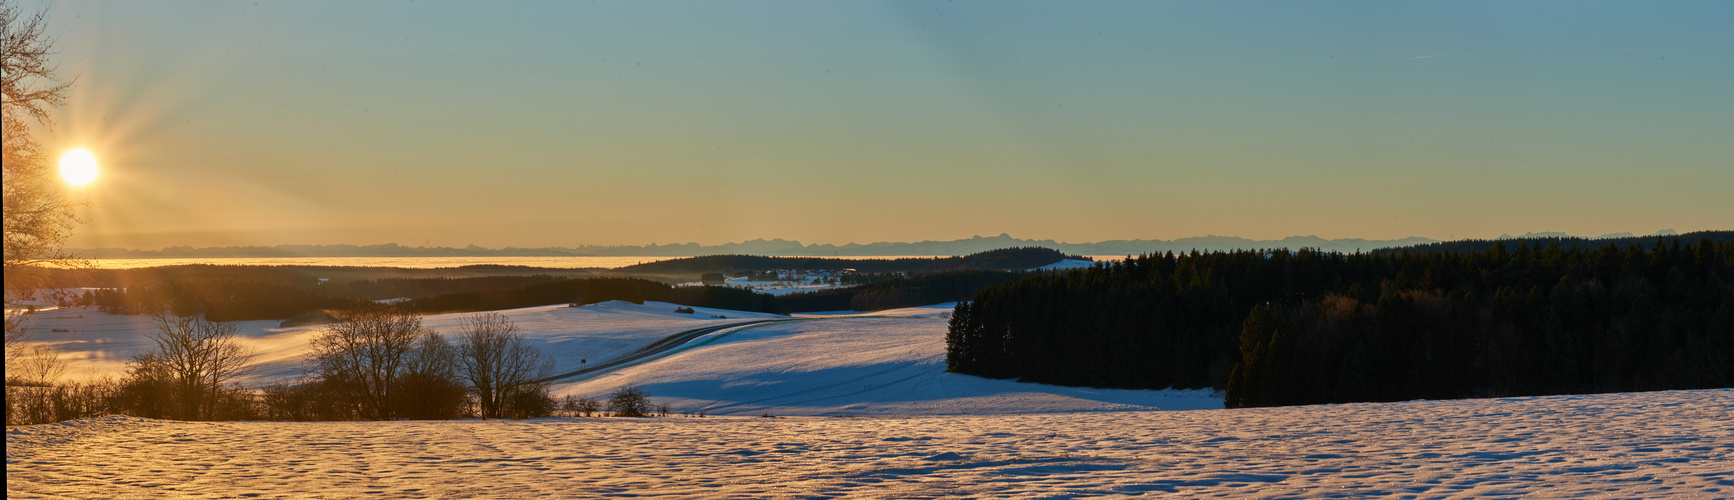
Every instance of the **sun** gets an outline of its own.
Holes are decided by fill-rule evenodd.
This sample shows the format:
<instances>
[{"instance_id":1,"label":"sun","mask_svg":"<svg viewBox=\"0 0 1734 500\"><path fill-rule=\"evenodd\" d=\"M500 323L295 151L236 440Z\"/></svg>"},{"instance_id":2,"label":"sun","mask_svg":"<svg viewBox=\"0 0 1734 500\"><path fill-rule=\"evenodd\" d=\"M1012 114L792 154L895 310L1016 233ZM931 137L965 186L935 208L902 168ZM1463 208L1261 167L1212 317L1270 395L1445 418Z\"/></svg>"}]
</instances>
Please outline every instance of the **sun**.
<instances>
[{"instance_id":1,"label":"sun","mask_svg":"<svg viewBox=\"0 0 1734 500\"><path fill-rule=\"evenodd\" d=\"M74 149L64 154L61 158L59 165L61 177L68 183L74 186L82 186L93 182L98 175L98 168L97 163L93 155L84 149Z\"/></svg>"}]
</instances>

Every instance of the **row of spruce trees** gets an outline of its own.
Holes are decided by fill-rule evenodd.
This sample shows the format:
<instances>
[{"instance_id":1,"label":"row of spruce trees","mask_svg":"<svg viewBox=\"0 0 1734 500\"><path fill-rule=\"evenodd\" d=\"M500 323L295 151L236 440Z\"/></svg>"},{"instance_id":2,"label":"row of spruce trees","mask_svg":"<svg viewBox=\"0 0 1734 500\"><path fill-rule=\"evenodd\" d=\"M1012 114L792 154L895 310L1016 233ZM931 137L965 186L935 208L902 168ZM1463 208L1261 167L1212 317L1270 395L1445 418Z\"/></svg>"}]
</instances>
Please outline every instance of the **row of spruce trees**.
<instances>
[{"instance_id":1,"label":"row of spruce trees","mask_svg":"<svg viewBox=\"0 0 1734 500\"><path fill-rule=\"evenodd\" d=\"M1724 387L1734 386L1734 244L1703 239L1688 245L1677 240L1653 245L1580 249L1500 243L1485 251L1370 255L1278 250L1148 255L1073 272L1037 275L985 289L955 309L947 339L950 371L1063 385L1129 388L1225 388L1228 407Z\"/></svg>"}]
</instances>

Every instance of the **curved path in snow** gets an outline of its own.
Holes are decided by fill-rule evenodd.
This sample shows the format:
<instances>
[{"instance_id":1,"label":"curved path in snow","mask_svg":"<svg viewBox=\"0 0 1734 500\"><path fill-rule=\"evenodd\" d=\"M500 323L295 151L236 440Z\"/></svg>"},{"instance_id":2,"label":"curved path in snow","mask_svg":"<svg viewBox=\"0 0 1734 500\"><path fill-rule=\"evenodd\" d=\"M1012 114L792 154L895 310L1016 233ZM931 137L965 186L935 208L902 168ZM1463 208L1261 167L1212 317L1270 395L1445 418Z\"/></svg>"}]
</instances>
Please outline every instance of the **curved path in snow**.
<instances>
[{"instance_id":1,"label":"curved path in snow","mask_svg":"<svg viewBox=\"0 0 1734 500\"><path fill-rule=\"evenodd\" d=\"M548 383L601 372L658 356L703 336L729 329L758 324L803 321L807 319L768 319L738 322L683 331L664 338L628 356L595 365L582 369L552 376L537 380L532 383Z\"/></svg>"}]
</instances>

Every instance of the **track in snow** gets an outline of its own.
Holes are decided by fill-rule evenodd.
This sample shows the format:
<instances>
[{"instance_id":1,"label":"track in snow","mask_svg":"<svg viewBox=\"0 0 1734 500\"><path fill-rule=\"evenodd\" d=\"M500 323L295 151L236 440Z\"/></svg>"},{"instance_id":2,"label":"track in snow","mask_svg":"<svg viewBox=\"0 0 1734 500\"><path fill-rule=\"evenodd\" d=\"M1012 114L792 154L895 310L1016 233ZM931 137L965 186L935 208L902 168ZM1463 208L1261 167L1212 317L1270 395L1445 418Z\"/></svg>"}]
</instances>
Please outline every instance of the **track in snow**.
<instances>
[{"instance_id":1,"label":"track in snow","mask_svg":"<svg viewBox=\"0 0 1734 500\"><path fill-rule=\"evenodd\" d=\"M803 319L789 319L785 320L755 320L707 327L683 331L664 338L628 356L582 369L552 376L537 380L533 383L549 383L582 376L595 374L661 355L701 337L728 329L759 324L799 321L807 321Z\"/></svg>"},{"instance_id":2,"label":"track in snow","mask_svg":"<svg viewBox=\"0 0 1734 500\"><path fill-rule=\"evenodd\" d=\"M1222 408L1222 399L1208 390L1126 390L1067 387L991 379L946 372L946 318L924 317L834 317L820 321L755 324L696 339L653 359L612 367L605 375L565 379L552 390L558 396L602 397L623 386L638 387L678 412L746 416L769 414L784 416L986 414Z\"/></svg>"}]
</instances>

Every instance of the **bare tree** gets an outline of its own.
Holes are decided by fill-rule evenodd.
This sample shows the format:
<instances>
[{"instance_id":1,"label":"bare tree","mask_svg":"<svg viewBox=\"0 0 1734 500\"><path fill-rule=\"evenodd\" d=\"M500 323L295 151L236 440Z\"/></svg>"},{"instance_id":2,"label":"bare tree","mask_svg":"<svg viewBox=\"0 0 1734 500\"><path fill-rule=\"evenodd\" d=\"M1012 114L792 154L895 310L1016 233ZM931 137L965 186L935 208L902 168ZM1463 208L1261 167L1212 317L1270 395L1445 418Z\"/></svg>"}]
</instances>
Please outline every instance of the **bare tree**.
<instances>
[{"instance_id":1,"label":"bare tree","mask_svg":"<svg viewBox=\"0 0 1734 500\"><path fill-rule=\"evenodd\" d=\"M425 335L438 335L423 328L420 316L391 306L373 305L338 314L339 321L330 325L311 341L314 371L320 379L345 388L356 404L364 418L389 419L394 417L392 394L409 367L415 346Z\"/></svg>"},{"instance_id":2,"label":"bare tree","mask_svg":"<svg viewBox=\"0 0 1734 500\"><path fill-rule=\"evenodd\" d=\"M7 358L6 369L8 385L48 386L53 384L65 370L66 365L58 350L46 345L36 344L17 348L15 353Z\"/></svg>"},{"instance_id":3,"label":"bare tree","mask_svg":"<svg viewBox=\"0 0 1734 500\"><path fill-rule=\"evenodd\" d=\"M6 366L11 366L15 358L23 354L22 344L29 338L28 322L22 311L18 311L7 309L4 315L4 349Z\"/></svg>"},{"instance_id":4,"label":"bare tree","mask_svg":"<svg viewBox=\"0 0 1734 500\"><path fill-rule=\"evenodd\" d=\"M62 82L55 76L56 66L48 59L54 52L53 41L46 36L46 11L27 16L11 0L0 2L0 21L4 26L0 38L0 168L3 172L3 242L4 294L8 302L33 295L47 286L48 267L65 267L82 263L60 249L78 220L75 209L79 204L65 198L58 187L49 157L32 135L31 120L46 128L52 125L49 112L64 103L66 92L73 82Z\"/></svg>"},{"instance_id":5,"label":"bare tree","mask_svg":"<svg viewBox=\"0 0 1734 500\"><path fill-rule=\"evenodd\" d=\"M492 312L470 314L462 318L463 329L458 338L460 374L469 384L476 395L482 418L495 418L507 415L507 406L513 401L545 398L545 387L533 382L552 371L553 360L536 347L525 340L514 323L504 315Z\"/></svg>"},{"instance_id":6,"label":"bare tree","mask_svg":"<svg viewBox=\"0 0 1734 500\"><path fill-rule=\"evenodd\" d=\"M165 384L172 392L170 399L175 402L174 415L182 420L216 419L215 410L222 388L250 370L255 353L241 345L237 337L238 325L226 322L213 322L199 315L176 316L166 312L152 314L156 329L149 337L158 346L155 351L134 359L135 374L150 374L154 377L163 377Z\"/></svg>"},{"instance_id":7,"label":"bare tree","mask_svg":"<svg viewBox=\"0 0 1734 500\"><path fill-rule=\"evenodd\" d=\"M454 376L457 368L457 351L441 334L423 335L418 341L415 348L407 359L404 368L404 373L411 375L424 375L438 377Z\"/></svg>"}]
</instances>

